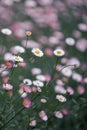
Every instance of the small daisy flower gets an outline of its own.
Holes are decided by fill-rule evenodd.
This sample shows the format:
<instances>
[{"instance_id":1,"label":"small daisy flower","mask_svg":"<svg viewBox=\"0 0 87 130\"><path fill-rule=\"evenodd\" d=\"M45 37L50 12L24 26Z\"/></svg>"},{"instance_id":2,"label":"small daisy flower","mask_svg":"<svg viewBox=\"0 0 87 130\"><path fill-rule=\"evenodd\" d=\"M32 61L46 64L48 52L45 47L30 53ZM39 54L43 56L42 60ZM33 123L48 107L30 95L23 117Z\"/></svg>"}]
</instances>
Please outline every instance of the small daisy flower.
<instances>
[{"instance_id":1,"label":"small daisy flower","mask_svg":"<svg viewBox=\"0 0 87 130\"><path fill-rule=\"evenodd\" d=\"M15 56L13 57L15 62L23 62L23 58L19 56Z\"/></svg>"},{"instance_id":2,"label":"small daisy flower","mask_svg":"<svg viewBox=\"0 0 87 130\"><path fill-rule=\"evenodd\" d=\"M35 75L41 74L41 69L39 68L32 68L31 72L34 76Z\"/></svg>"},{"instance_id":3,"label":"small daisy flower","mask_svg":"<svg viewBox=\"0 0 87 130\"><path fill-rule=\"evenodd\" d=\"M29 123L30 126L35 127L37 123L36 120L31 120Z\"/></svg>"},{"instance_id":4,"label":"small daisy flower","mask_svg":"<svg viewBox=\"0 0 87 130\"><path fill-rule=\"evenodd\" d=\"M38 48L33 48L31 52L36 56L39 57L41 57L45 54Z\"/></svg>"},{"instance_id":5,"label":"small daisy flower","mask_svg":"<svg viewBox=\"0 0 87 130\"><path fill-rule=\"evenodd\" d=\"M13 88L13 86L12 85L7 83L8 84L3 84L3 89L8 90L12 90Z\"/></svg>"},{"instance_id":6,"label":"small daisy flower","mask_svg":"<svg viewBox=\"0 0 87 130\"><path fill-rule=\"evenodd\" d=\"M42 92L42 89L39 87L37 87L37 91L40 92Z\"/></svg>"},{"instance_id":7,"label":"small daisy flower","mask_svg":"<svg viewBox=\"0 0 87 130\"><path fill-rule=\"evenodd\" d=\"M66 102L66 98L62 95L56 95L56 99L61 102Z\"/></svg>"},{"instance_id":8,"label":"small daisy flower","mask_svg":"<svg viewBox=\"0 0 87 130\"><path fill-rule=\"evenodd\" d=\"M39 101L41 101L41 103L46 103L47 101L47 100L43 98Z\"/></svg>"},{"instance_id":9,"label":"small daisy flower","mask_svg":"<svg viewBox=\"0 0 87 130\"><path fill-rule=\"evenodd\" d=\"M28 98L24 98L23 101L23 105L25 108L29 108L31 105L31 100Z\"/></svg>"},{"instance_id":10,"label":"small daisy flower","mask_svg":"<svg viewBox=\"0 0 87 130\"><path fill-rule=\"evenodd\" d=\"M25 49L21 46L20 46L16 45L18 46L13 46L11 49L12 54L16 54L14 55L19 54L26 52L25 51Z\"/></svg>"},{"instance_id":11,"label":"small daisy flower","mask_svg":"<svg viewBox=\"0 0 87 130\"><path fill-rule=\"evenodd\" d=\"M54 55L59 56L63 56L65 54L64 50L60 49L56 49L55 51L54 49L54 53L53 51Z\"/></svg>"},{"instance_id":12,"label":"small daisy flower","mask_svg":"<svg viewBox=\"0 0 87 130\"><path fill-rule=\"evenodd\" d=\"M24 78L23 83L27 85L32 85L32 81L29 79L25 79Z\"/></svg>"},{"instance_id":13,"label":"small daisy flower","mask_svg":"<svg viewBox=\"0 0 87 130\"><path fill-rule=\"evenodd\" d=\"M10 60L5 62L5 66L8 68L12 68L14 64L14 62Z\"/></svg>"},{"instance_id":14,"label":"small daisy flower","mask_svg":"<svg viewBox=\"0 0 87 130\"><path fill-rule=\"evenodd\" d=\"M44 85L44 83L38 80L34 80L36 81L33 81L33 85L37 86L38 87L43 87Z\"/></svg>"},{"instance_id":15,"label":"small daisy flower","mask_svg":"<svg viewBox=\"0 0 87 130\"><path fill-rule=\"evenodd\" d=\"M54 113L55 117L60 118L60 119L63 118L63 114L59 111L55 111Z\"/></svg>"},{"instance_id":16,"label":"small daisy flower","mask_svg":"<svg viewBox=\"0 0 87 130\"><path fill-rule=\"evenodd\" d=\"M21 95L22 98L26 98L27 97L27 93L25 92L24 91Z\"/></svg>"},{"instance_id":17,"label":"small daisy flower","mask_svg":"<svg viewBox=\"0 0 87 130\"><path fill-rule=\"evenodd\" d=\"M39 112L39 116L42 120L47 121L48 120L48 116L46 115L45 110L44 112L43 110Z\"/></svg>"},{"instance_id":18,"label":"small daisy flower","mask_svg":"<svg viewBox=\"0 0 87 130\"><path fill-rule=\"evenodd\" d=\"M6 35L11 35L12 33L12 31L11 30L7 28L3 28L2 30L1 28L1 32Z\"/></svg>"},{"instance_id":19,"label":"small daisy flower","mask_svg":"<svg viewBox=\"0 0 87 130\"><path fill-rule=\"evenodd\" d=\"M26 36L30 36L32 33L33 32L27 31L26 32Z\"/></svg>"},{"instance_id":20,"label":"small daisy flower","mask_svg":"<svg viewBox=\"0 0 87 130\"><path fill-rule=\"evenodd\" d=\"M42 81L46 81L46 79L44 75L38 75L37 74L36 79Z\"/></svg>"}]
</instances>

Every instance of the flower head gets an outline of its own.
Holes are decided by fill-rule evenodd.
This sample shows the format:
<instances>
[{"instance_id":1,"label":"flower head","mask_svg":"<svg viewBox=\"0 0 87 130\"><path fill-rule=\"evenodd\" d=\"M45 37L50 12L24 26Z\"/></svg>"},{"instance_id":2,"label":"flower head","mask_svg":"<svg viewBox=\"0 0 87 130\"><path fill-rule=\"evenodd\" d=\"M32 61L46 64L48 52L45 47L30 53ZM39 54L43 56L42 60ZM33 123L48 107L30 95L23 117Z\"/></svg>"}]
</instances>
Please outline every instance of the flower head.
<instances>
[{"instance_id":1,"label":"flower head","mask_svg":"<svg viewBox=\"0 0 87 130\"><path fill-rule=\"evenodd\" d=\"M33 32L27 31L26 32L26 36L30 36L32 33Z\"/></svg>"},{"instance_id":2,"label":"flower head","mask_svg":"<svg viewBox=\"0 0 87 130\"><path fill-rule=\"evenodd\" d=\"M31 105L31 100L28 98L24 98L23 101L23 105L25 108L29 108Z\"/></svg>"},{"instance_id":3,"label":"flower head","mask_svg":"<svg viewBox=\"0 0 87 130\"><path fill-rule=\"evenodd\" d=\"M13 58L15 62L23 62L23 58L19 56L14 56Z\"/></svg>"},{"instance_id":4,"label":"flower head","mask_svg":"<svg viewBox=\"0 0 87 130\"><path fill-rule=\"evenodd\" d=\"M59 56L63 56L65 54L64 50L60 49L56 49L55 51L54 49L54 53L53 51L54 55Z\"/></svg>"},{"instance_id":5,"label":"flower head","mask_svg":"<svg viewBox=\"0 0 87 130\"><path fill-rule=\"evenodd\" d=\"M13 88L14 87L10 84L6 83L7 84L3 84L3 89L8 90L12 90Z\"/></svg>"},{"instance_id":6,"label":"flower head","mask_svg":"<svg viewBox=\"0 0 87 130\"><path fill-rule=\"evenodd\" d=\"M43 87L44 85L44 83L38 80L34 80L36 81L33 81L33 84L38 87Z\"/></svg>"},{"instance_id":7,"label":"flower head","mask_svg":"<svg viewBox=\"0 0 87 130\"><path fill-rule=\"evenodd\" d=\"M33 54L38 57L41 57L45 54L38 48L33 48L32 51Z\"/></svg>"},{"instance_id":8,"label":"flower head","mask_svg":"<svg viewBox=\"0 0 87 130\"><path fill-rule=\"evenodd\" d=\"M12 31L11 30L7 28L3 28L2 30L1 28L1 32L6 35L11 35L12 33Z\"/></svg>"},{"instance_id":9,"label":"flower head","mask_svg":"<svg viewBox=\"0 0 87 130\"><path fill-rule=\"evenodd\" d=\"M61 102L66 102L66 98L62 95L56 95L56 99Z\"/></svg>"},{"instance_id":10,"label":"flower head","mask_svg":"<svg viewBox=\"0 0 87 130\"><path fill-rule=\"evenodd\" d=\"M8 68L12 68L14 64L14 62L10 60L5 62L5 66Z\"/></svg>"}]
</instances>

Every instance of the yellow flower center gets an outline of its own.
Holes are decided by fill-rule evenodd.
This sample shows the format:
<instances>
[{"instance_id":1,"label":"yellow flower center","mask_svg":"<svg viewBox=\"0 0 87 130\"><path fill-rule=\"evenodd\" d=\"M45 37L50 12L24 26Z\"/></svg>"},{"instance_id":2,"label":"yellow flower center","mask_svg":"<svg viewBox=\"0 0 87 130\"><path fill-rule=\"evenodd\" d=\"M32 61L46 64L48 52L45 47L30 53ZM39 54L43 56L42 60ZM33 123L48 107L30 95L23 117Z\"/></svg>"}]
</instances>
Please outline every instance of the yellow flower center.
<instances>
[{"instance_id":1,"label":"yellow flower center","mask_svg":"<svg viewBox=\"0 0 87 130\"><path fill-rule=\"evenodd\" d=\"M62 52L61 51L57 51L57 54L61 54Z\"/></svg>"},{"instance_id":2,"label":"yellow flower center","mask_svg":"<svg viewBox=\"0 0 87 130\"><path fill-rule=\"evenodd\" d=\"M18 61L21 59L18 57L16 57L15 60Z\"/></svg>"},{"instance_id":3,"label":"yellow flower center","mask_svg":"<svg viewBox=\"0 0 87 130\"><path fill-rule=\"evenodd\" d=\"M29 31L27 31L26 34L26 36L30 36L32 33Z\"/></svg>"},{"instance_id":4,"label":"yellow flower center","mask_svg":"<svg viewBox=\"0 0 87 130\"><path fill-rule=\"evenodd\" d=\"M40 54L40 51L38 50L35 51L36 54Z\"/></svg>"}]
</instances>

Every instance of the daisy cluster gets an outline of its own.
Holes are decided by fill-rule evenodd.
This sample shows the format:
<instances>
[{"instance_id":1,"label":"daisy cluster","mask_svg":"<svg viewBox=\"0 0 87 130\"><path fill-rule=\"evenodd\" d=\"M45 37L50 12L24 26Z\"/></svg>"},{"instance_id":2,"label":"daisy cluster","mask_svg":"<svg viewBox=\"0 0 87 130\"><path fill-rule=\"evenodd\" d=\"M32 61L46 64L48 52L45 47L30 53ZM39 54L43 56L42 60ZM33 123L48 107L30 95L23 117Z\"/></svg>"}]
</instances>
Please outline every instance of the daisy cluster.
<instances>
[{"instance_id":1,"label":"daisy cluster","mask_svg":"<svg viewBox=\"0 0 87 130\"><path fill-rule=\"evenodd\" d=\"M3 107L0 107L0 130L3 130L5 126L7 130L8 129L16 129L20 130L22 129L41 130L45 129L50 130L58 130L56 129L65 130L72 130L76 129L80 130L80 128L85 130L86 126L85 125L86 114L87 92L86 93L87 85L87 36L87 16L86 12L87 4L87 0L62 0L23 0L1 0L0 3L0 105Z\"/></svg>"}]
</instances>

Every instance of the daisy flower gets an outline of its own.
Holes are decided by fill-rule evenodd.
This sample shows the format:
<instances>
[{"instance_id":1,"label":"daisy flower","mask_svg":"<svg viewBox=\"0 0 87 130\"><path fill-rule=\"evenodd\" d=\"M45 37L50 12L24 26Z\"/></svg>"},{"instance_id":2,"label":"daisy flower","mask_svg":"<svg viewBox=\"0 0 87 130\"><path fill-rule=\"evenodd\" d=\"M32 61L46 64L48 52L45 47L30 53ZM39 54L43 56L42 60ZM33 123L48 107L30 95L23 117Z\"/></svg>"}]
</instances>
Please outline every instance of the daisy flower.
<instances>
[{"instance_id":1,"label":"daisy flower","mask_svg":"<svg viewBox=\"0 0 87 130\"><path fill-rule=\"evenodd\" d=\"M29 123L30 126L35 127L37 123L36 120L31 120Z\"/></svg>"},{"instance_id":2,"label":"daisy flower","mask_svg":"<svg viewBox=\"0 0 87 130\"><path fill-rule=\"evenodd\" d=\"M43 87L44 85L44 83L38 80L34 80L36 81L33 81L33 85L37 86L38 87Z\"/></svg>"},{"instance_id":3,"label":"daisy flower","mask_svg":"<svg viewBox=\"0 0 87 130\"><path fill-rule=\"evenodd\" d=\"M54 49L54 53L53 51L54 55L59 56L63 56L65 54L64 50L60 49L56 49L55 51Z\"/></svg>"},{"instance_id":4,"label":"daisy flower","mask_svg":"<svg viewBox=\"0 0 87 130\"><path fill-rule=\"evenodd\" d=\"M54 113L55 117L60 118L60 119L63 118L63 114L59 111L55 111Z\"/></svg>"},{"instance_id":5,"label":"daisy flower","mask_svg":"<svg viewBox=\"0 0 87 130\"><path fill-rule=\"evenodd\" d=\"M26 36L30 36L32 33L33 32L27 31L26 32Z\"/></svg>"},{"instance_id":6,"label":"daisy flower","mask_svg":"<svg viewBox=\"0 0 87 130\"><path fill-rule=\"evenodd\" d=\"M3 28L2 30L1 28L1 32L6 35L11 35L12 33L12 31L11 30L7 28Z\"/></svg>"},{"instance_id":7,"label":"daisy flower","mask_svg":"<svg viewBox=\"0 0 87 130\"><path fill-rule=\"evenodd\" d=\"M23 102L23 106L26 108L29 108L31 105L31 100L28 98L24 98Z\"/></svg>"},{"instance_id":8,"label":"daisy flower","mask_svg":"<svg viewBox=\"0 0 87 130\"><path fill-rule=\"evenodd\" d=\"M29 79L25 79L24 78L23 83L27 85L32 85L32 81Z\"/></svg>"},{"instance_id":9,"label":"daisy flower","mask_svg":"<svg viewBox=\"0 0 87 130\"><path fill-rule=\"evenodd\" d=\"M13 56L14 61L17 62L23 62L23 58L19 56Z\"/></svg>"},{"instance_id":10,"label":"daisy flower","mask_svg":"<svg viewBox=\"0 0 87 130\"><path fill-rule=\"evenodd\" d=\"M66 98L62 95L56 95L56 99L61 102L66 102Z\"/></svg>"},{"instance_id":11,"label":"daisy flower","mask_svg":"<svg viewBox=\"0 0 87 130\"><path fill-rule=\"evenodd\" d=\"M42 120L47 121L48 120L48 116L46 115L45 110L44 112L43 110L39 112L39 116Z\"/></svg>"},{"instance_id":12,"label":"daisy flower","mask_svg":"<svg viewBox=\"0 0 87 130\"><path fill-rule=\"evenodd\" d=\"M33 48L31 52L36 56L39 57L41 57L45 54L38 48Z\"/></svg>"},{"instance_id":13,"label":"daisy flower","mask_svg":"<svg viewBox=\"0 0 87 130\"><path fill-rule=\"evenodd\" d=\"M8 90L12 90L13 88L13 86L12 85L7 83L8 84L3 84L3 89Z\"/></svg>"}]
</instances>

